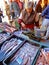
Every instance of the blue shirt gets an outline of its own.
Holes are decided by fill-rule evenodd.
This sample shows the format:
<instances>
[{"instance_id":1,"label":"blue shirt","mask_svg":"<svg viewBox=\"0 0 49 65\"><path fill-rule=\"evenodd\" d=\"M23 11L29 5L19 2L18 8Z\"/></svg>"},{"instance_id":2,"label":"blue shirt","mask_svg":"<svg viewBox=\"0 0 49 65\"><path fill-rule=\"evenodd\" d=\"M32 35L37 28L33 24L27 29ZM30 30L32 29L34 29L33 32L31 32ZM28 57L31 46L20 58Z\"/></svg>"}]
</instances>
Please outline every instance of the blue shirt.
<instances>
[{"instance_id":1,"label":"blue shirt","mask_svg":"<svg viewBox=\"0 0 49 65\"><path fill-rule=\"evenodd\" d=\"M49 5L43 10L41 15L44 16L45 16L45 18L49 19Z\"/></svg>"}]
</instances>

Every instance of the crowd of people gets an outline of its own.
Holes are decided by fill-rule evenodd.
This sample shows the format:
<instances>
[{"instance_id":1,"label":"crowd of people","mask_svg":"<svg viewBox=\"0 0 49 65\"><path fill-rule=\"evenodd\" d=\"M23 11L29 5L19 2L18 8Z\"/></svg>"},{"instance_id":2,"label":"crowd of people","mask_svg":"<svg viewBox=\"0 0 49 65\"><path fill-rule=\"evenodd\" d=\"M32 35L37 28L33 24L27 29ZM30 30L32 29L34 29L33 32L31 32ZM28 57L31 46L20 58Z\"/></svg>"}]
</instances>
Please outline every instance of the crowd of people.
<instances>
[{"instance_id":1,"label":"crowd of people","mask_svg":"<svg viewBox=\"0 0 49 65\"><path fill-rule=\"evenodd\" d=\"M12 17L12 19L19 17L20 13L23 8L23 3L19 0L10 0L10 5L8 5L8 4L5 0L5 5L6 13L9 19L10 19L10 14Z\"/></svg>"},{"instance_id":2,"label":"crowd of people","mask_svg":"<svg viewBox=\"0 0 49 65\"><path fill-rule=\"evenodd\" d=\"M49 8L48 1L46 0L44 0L44 4L43 8L41 4L42 4L42 0L39 0L38 4L35 4L36 6L35 7L35 11L34 9L34 3L32 2L28 2L27 4L27 8L23 7L25 6L24 0L23 1L22 3L20 0L10 0L10 7L6 1L5 0L6 12L6 13L10 21L10 17L12 16L12 20L17 18L18 19L17 22L19 23L20 27L20 29L27 29L28 28L32 30L33 29L34 30L35 29L37 31L41 31L39 32L43 33L42 35L41 33L42 38L47 39L49 36ZM44 31L44 33L42 32ZM45 33L46 31L46 35ZM45 35L45 36L44 37L44 35Z\"/></svg>"},{"instance_id":3,"label":"crowd of people","mask_svg":"<svg viewBox=\"0 0 49 65\"><path fill-rule=\"evenodd\" d=\"M39 1L35 8L35 12L33 8L34 3L33 2L29 2L27 3L28 5L27 9L23 9L18 20L19 23L22 29L27 29L25 28L34 29L36 30L36 36L38 32L39 34L40 32L40 36L42 36L42 39L48 39L49 35L49 5L48 5L46 0L45 4L43 8L41 5L42 0L39 0ZM40 20L41 19L42 19L41 22L41 24L39 26ZM39 14L40 14L40 15L39 16Z\"/></svg>"}]
</instances>

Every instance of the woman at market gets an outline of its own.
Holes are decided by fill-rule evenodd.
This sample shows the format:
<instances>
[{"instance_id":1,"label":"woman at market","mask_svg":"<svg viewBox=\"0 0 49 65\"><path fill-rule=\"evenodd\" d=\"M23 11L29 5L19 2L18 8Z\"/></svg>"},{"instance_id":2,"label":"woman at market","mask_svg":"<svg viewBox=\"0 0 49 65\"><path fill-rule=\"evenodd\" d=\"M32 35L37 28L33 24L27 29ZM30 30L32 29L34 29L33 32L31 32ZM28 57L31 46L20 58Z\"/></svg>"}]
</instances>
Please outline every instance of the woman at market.
<instances>
[{"instance_id":1,"label":"woman at market","mask_svg":"<svg viewBox=\"0 0 49 65\"><path fill-rule=\"evenodd\" d=\"M41 17L45 17L44 18L42 22L42 26L46 27L47 29L46 35L42 38L47 39L49 36L49 5L47 5L47 6L43 11L41 15L43 16Z\"/></svg>"},{"instance_id":2,"label":"woman at market","mask_svg":"<svg viewBox=\"0 0 49 65\"><path fill-rule=\"evenodd\" d=\"M10 10L11 8L11 12L12 18L17 18L20 14L20 10L19 6L17 2L14 1L16 0L12 0Z\"/></svg>"},{"instance_id":3,"label":"woman at market","mask_svg":"<svg viewBox=\"0 0 49 65\"><path fill-rule=\"evenodd\" d=\"M36 15L33 9L33 2L29 2L27 3L28 5L27 9L23 9L23 11L22 11L18 20L19 24L20 24L22 29L27 29L25 28L33 29L34 27L34 20Z\"/></svg>"}]
</instances>

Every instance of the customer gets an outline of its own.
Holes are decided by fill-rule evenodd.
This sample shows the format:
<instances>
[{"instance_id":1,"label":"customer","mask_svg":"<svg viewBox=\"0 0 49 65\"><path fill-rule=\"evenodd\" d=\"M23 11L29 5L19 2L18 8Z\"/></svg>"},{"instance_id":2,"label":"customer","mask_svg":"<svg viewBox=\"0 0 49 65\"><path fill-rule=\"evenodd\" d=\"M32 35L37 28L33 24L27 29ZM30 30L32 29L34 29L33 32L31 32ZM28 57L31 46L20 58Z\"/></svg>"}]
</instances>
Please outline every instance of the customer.
<instances>
[{"instance_id":1,"label":"customer","mask_svg":"<svg viewBox=\"0 0 49 65\"><path fill-rule=\"evenodd\" d=\"M42 24L42 26L46 26L48 28L47 31L48 32L49 32L49 5L47 5L47 6L44 10L41 15L43 16L41 17L44 17ZM46 40L47 36L49 36L49 35L47 32L46 35L44 38L45 38Z\"/></svg>"},{"instance_id":2,"label":"customer","mask_svg":"<svg viewBox=\"0 0 49 65\"><path fill-rule=\"evenodd\" d=\"M11 13L14 18L15 18L19 16L20 14L20 10L19 5L14 1L16 0L12 0L11 5L11 12L13 13ZM14 16L15 14L15 17Z\"/></svg>"},{"instance_id":3,"label":"customer","mask_svg":"<svg viewBox=\"0 0 49 65\"><path fill-rule=\"evenodd\" d=\"M28 8L23 10L21 13L19 18L18 21L22 28L24 29L28 28L33 29L34 27L34 25L35 13L33 9L33 2L28 2Z\"/></svg>"},{"instance_id":4,"label":"customer","mask_svg":"<svg viewBox=\"0 0 49 65\"><path fill-rule=\"evenodd\" d=\"M41 38L46 39L49 37L49 4L44 10L41 15L42 15L43 19L41 27L42 26L41 28L43 29L36 29L36 30L46 32L46 35L43 37ZM45 30L44 31L44 29L45 29ZM41 32L41 33L42 33L43 32Z\"/></svg>"}]
</instances>

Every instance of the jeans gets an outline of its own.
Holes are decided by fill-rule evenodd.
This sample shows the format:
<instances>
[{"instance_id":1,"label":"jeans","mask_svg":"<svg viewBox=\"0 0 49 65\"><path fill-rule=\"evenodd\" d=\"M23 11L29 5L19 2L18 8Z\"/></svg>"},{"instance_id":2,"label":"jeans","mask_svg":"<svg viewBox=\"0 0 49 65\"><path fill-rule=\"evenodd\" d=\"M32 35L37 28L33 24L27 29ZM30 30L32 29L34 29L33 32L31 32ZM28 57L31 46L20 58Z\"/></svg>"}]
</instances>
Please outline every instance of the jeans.
<instances>
[{"instance_id":1,"label":"jeans","mask_svg":"<svg viewBox=\"0 0 49 65\"><path fill-rule=\"evenodd\" d=\"M44 35L46 31L46 36L45 34L44 39L47 39L49 36L49 19L43 19L42 25L42 29L40 29L36 28L35 31L36 31L35 35L39 36L42 32ZM46 26L46 29L43 28Z\"/></svg>"},{"instance_id":2,"label":"jeans","mask_svg":"<svg viewBox=\"0 0 49 65\"><path fill-rule=\"evenodd\" d=\"M42 26L44 26L48 27L49 25L49 19L45 19L47 18L43 19Z\"/></svg>"},{"instance_id":3,"label":"jeans","mask_svg":"<svg viewBox=\"0 0 49 65\"><path fill-rule=\"evenodd\" d=\"M42 32L44 35L46 30L43 30L38 28L34 28L35 36L36 36L40 37Z\"/></svg>"},{"instance_id":4,"label":"jeans","mask_svg":"<svg viewBox=\"0 0 49 65\"><path fill-rule=\"evenodd\" d=\"M46 34L44 38L47 39L49 36L49 19L44 19L42 25L42 26L46 26L47 27Z\"/></svg>"},{"instance_id":5,"label":"jeans","mask_svg":"<svg viewBox=\"0 0 49 65\"><path fill-rule=\"evenodd\" d=\"M46 36L45 34L45 38L46 40L49 36L49 25L47 28Z\"/></svg>"}]
</instances>

